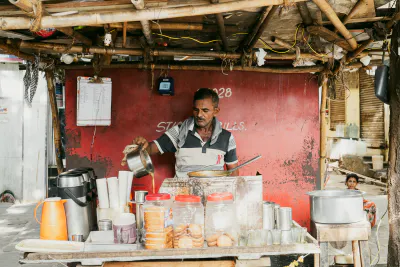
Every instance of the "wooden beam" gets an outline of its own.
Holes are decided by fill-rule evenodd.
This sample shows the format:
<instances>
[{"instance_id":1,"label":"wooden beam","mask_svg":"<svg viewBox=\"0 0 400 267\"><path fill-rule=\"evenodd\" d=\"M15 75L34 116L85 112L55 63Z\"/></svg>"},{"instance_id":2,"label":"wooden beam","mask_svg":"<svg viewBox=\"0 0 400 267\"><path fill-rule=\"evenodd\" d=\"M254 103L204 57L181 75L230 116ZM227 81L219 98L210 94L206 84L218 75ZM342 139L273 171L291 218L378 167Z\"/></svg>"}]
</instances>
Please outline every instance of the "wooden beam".
<instances>
[{"instance_id":1,"label":"wooden beam","mask_svg":"<svg viewBox=\"0 0 400 267\"><path fill-rule=\"evenodd\" d=\"M205 267L203 266L212 267L235 267L235 260L215 260L209 261L172 261L142 262L106 262L103 267Z\"/></svg>"},{"instance_id":2,"label":"wooden beam","mask_svg":"<svg viewBox=\"0 0 400 267\"><path fill-rule=\"evenodd\" d=\"M360 54L375 40L372 39L368 39L370 40L365 41L353 52L346 56L346 63L348 63L355 59Z\"/></svg>"},{"instance_id":3,"label":"wooden beam","mask_svg":"<svg viewBox=\"0 0 400 267\"><path fill-rule=\"evenodd\" d=\"M28 15L31 17L34 17L34 9L33 2L30 0L9 0L9 2L13 4L22 10ZM58 31L62 32L68 36L69 36L79 41L88 46L92 45L92 41L81 34L77 32L76 32L71 28L66 28L68 27L64 28L57 28ZM43 14L49 15L49 13L45 10L44 9Z\"/></svg>"},{"instance_id":4,"label":"wooden beam","mask_svg":"<svg viewBox=\"0 0 400 267\"><path fill-rule=\"evenodd\" d=\"M0 42L0 49L6 53L6 54L10 54L18 57L22 59L30 61L34 61L35 59L34 55L27 54L23 52L22 52L18 49L15 48L8 44L6 44L2 42Z\"/></svg>"},{"instance_id":5,"label":"wooden beam","mask_svg":"<svg viewBox=\"0 0 400 267\"><path fill-rule=\"evenodd\" d=\"M153 44L152 33L151 29L150 22L149 20L141 20L140 22L142 26L142 31L145 37L148 44L151 45ZM131 0L137 10L143 10L145 6L144 1L145 0Z\"/></svg>"},{"instance_id":6,"label":"wooden beam","mask_svg":"<svg viewBox=\"0 0 400 267\"><path fill-rule=\"evenodd\" d=\"M386 21L390 20L390 18L386 17L373 17L371 18L359 18L349 19L347 22L347 24L364 23L369 22ZM324 21L323 20L322 25L332 25L332 22L330 21Z\"/></svg>"},{"instance_id":7,"label":"wooden beam","mask_svg":"<svg viewBox=\"0 0 400 267\"><path fill-rule=\"evenodd\" d=\"M306 2L298 2L296 5L301 17L302 17L303 24L306 26L309 26L313 24L313 20L312 18Z\"/></svg>"},{"instance_id":8,"label":"wooden beam","mask_svg":"<svg viewBox=\"0 0 400 267\"><path fill-rule=\"evenodd\" d=\"M211 14L220 13L259 7L269 5L281 5L285 3L285 0L247 0L245 1L238 1L223 3L194 6L188 6L172 8L154 8L142 10L126 11L114 12L96 13L96 12L57 17L49 16L44 16L41 21L41 28L83 26L99 24L104 24L128 21L138 21L147 20L164 19ZM0 30L29 29L31 22L30 18L18 17L0 17ZM293 0L293 2L301 2L305 0Z\"/></svg>"},{"instance_id":9,"label":"wooden beam","mask_svg":"<svg viewBox=\"0 0 400 267\"><path fill-rule=\"evenodd\" d=\"M278 6L272 6L268 14L260 26L257 32L252 39L249 44L246 48L247 51L251 51L253 47L254 47L258 40L264 32L275 13L278 8Z\"/></svg>"},{"instance_id":10,"label":"wooden beam","mask_svg":"<svg viewBox=\"0 0 400 267\"><path fill-rule=\"evenodd\" d=\"M176 65L158 64L153 66L139 63L137 64L112 64L108 66L104 66L103 69L110 68L132 68L152 70L152 66L155 69L185 70L210 71L216 71L221 72L221 66L219 65L180 65ZM304 67L272 67L274 66L266 67L249 67L233 66L232 71L258 72L269 73L283 73L287 74L298 73L313 73L320 72L324 70L324 65L314 65L316 66ZM91 65L60 65L59 67L63 69L90 69L94 67ZM226 72L230 72L227 69Z\"/></svg>"},{"instance_id":11,"label":"wooden beam","mask_svg":"<svg viewBox=\"0 0 400 267\"><path fill-rule=\"evenodd\" d=\"M313 0L314 3L318 6L321 11L325 13L325 14L332 23L338 30L342 35L348 43L350 45L351 49L350 51L355 50L357 47L357 42L353 36L347 29L340 20L335 12L328 2L325 0Z\"/></svg>"},{"instance_id":12,"label":"wooden beam","mask_svg":"<svg viewBox=\"0 0 400 267\"><path fill-rule=\"evenodd\" d=\"M324 188L325 180L324 182L326 167L326 160L327 156L326 153L327 135L326 137L327 130L326 115L325 115L327 99L328 83L328 78L327 74L323 73L321 76L322 84L321 100L320 113L320 163L320 176L321 190L325 189Z\"/></svg>"},{"instance_id":13,"label":"wooden beam","mask_svg":"<svg viewBox=\"0 0 400 267\"><path fill-rule=\"evenodd\" d=\"M55 93L54 78L54 71L49 69L45 71L45 72L47 84L48 92L50 103L52 114L52 123L54 134L54 140L56 156L56 162L57 166L58 174L62 173L64 170L63 163L61 157L62 148L61 137L60 121L59 121L57 105Z\"/></svg>"},{"instance_id":14,"label":"wooden beam","mask_svg":"<svg viewBox=\"0 0 400 267\"><path fill-rule=\"evenodd\" d=\"M306 28L309 33L312 34L319 36L326 40L326 41L331 42L339 46L348 51L353 51L354 49L350 46L346 40L340 37L335 33L329 30L322 26L309 26Z\"/></svg>"},{"instance_id":15,"label":"wooden beam","mask_svg":"<svg viewBox=\"0 0 400 267\"><path fill-rule=\"evenodd\" d=\"M241 43L239 47L239 51L242 51L251 41L254 37L258 31L260 27L270 11L272 7L273 6L268 6L270 7L264 7L258 18L256 22L253 26L251 31Z\"/></svg>"}]
</instances>

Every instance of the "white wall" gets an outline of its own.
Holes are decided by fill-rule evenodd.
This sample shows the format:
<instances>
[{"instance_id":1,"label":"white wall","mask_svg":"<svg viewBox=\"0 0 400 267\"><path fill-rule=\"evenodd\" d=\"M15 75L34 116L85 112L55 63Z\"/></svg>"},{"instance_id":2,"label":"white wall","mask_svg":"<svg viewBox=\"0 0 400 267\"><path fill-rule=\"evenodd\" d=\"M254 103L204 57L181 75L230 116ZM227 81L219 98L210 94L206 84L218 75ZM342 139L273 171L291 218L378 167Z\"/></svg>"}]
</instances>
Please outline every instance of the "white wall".
<instances>
[{"instance_id":1,"label":"white wall","mask_svg":"<svg viewBox=\"0 0 400 267\"><path fill-rule=\"evenodd\" d=\"M9 112L0 115L0 193L7 189L11 190L15 194L16 198L23 202L33 202L42 199L46 196L47 163L46 146L46 130L48 114L48 104L47 87L42 73L40 73L39 83L31 108L25 103L24 98L23 77L26 71L20 71L17 64L0 64L0 108L7 108Z\"/></svg>"}]
</instances>

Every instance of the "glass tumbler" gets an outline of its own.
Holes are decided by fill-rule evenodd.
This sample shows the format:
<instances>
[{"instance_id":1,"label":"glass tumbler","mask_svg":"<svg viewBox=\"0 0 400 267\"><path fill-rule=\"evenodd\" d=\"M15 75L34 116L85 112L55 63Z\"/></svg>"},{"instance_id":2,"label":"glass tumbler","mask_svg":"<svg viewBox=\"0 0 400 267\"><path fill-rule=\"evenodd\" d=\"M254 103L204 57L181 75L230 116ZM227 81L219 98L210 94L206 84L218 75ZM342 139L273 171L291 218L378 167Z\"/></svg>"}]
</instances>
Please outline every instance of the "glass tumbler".
<instances>
[{"instance_id":1,"label":"glass tumbler","mask_svg":"<svg viewBox=\"0 0 400 267\"><path fill-rule=\"evenodd\" d=\"M279 229L275 229L271 230L272 235L273 245L279 245L281 242L281 230Z\"/></svg>"}]
</instances>

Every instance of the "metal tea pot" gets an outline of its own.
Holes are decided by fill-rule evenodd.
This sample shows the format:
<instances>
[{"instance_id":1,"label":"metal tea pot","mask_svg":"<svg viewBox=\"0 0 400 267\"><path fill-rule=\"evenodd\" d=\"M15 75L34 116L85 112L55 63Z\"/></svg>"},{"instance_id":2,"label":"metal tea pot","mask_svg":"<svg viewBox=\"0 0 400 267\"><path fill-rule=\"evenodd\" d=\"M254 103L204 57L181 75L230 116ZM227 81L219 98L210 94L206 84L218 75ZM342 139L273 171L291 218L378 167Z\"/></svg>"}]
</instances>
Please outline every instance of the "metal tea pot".
<instances>
[{"instance_id":1,"label":"metal tea pot","mask_svg":"<svg viewBox=\"0 0 400 267\"><path fill-rule=\"evenodd\" d=\"M154 172L154 167L152 163L151 159L147 151L143 150L141 146L131 145L132 147L136 147L136 149L126 154L126 160L129 168L134 174L135 178L140 178Z\"/></svg>"}]
</instances>

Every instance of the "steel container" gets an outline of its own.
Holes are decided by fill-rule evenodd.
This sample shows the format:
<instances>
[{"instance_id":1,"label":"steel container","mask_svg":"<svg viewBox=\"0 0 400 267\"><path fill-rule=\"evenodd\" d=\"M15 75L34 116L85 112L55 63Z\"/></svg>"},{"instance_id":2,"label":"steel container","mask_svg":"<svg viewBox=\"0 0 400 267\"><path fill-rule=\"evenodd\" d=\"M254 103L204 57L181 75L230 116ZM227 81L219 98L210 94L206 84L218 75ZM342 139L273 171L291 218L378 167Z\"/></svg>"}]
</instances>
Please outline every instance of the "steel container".
<instances>
[{"instance_id":1,"label":"steel container","mask_svg":"<svg viewBox=\"0 0 400 267\"><path fill-rule=\"evenodd\" d=\"M292 209L289 207L280 207L279 210L279 220L278 229L285 231L287 231L291 229L292 227Z\"/></svg>"},{"instance_id":2,"label":"steel container","mask_svg":"<svg viewBox=\"0 0 400 267\"><path fill-rule=\"evenodd\" d=\"M140 178L154 172L154 167L153 165L150 157L146 150L141 150L141 148L140 148L131 152L126 156L129 169L133 172L136 178Z\"/></svg>"},{"instance_id":3,"label":"steel container","mask_svg":"<svg viewBox=\"0 0 400 267\"><path fill-rule=\"evenodd\" d=\"M272 202L264 202L263 205L263 229L267 230L271 230L274 229L275 223L275 219L274 208L275 204Z\"/></svg>"},{"instance_id":4,"label":"steel container","mask_svg":"<svg viewBox=\"0 0 400 267\"><path fill-rule=\"evenodd\" d=\"M342 224L353 223L365 220L365 214L363 210L363 193L356 190L318 190L307 193L310 197L310 206L311 220L318 223L335 224Z\"/></svg>"}]
</instances>

